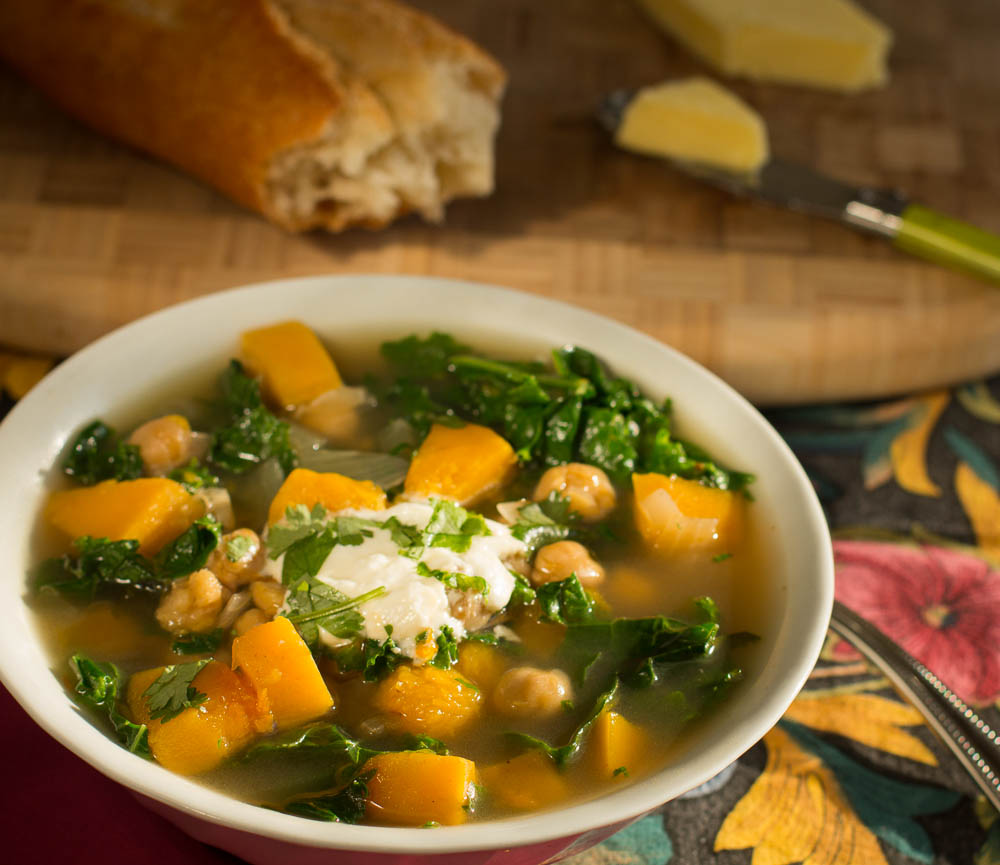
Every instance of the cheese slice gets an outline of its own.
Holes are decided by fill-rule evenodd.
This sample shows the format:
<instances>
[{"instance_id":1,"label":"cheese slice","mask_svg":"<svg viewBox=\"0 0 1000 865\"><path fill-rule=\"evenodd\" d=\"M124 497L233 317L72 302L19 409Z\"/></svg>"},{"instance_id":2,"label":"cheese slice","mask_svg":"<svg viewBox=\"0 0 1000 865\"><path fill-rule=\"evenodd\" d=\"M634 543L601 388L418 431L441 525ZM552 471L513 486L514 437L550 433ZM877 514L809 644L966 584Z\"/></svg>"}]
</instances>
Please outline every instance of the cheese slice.
<instances>
[{"instance_id":1,"label":"cheese slice","mask_svg":"<svg viewBox=\"0 0 1000 865\"><path fill-rule=\"evenodd\" d=\"M761 80L803 84L848 91L883 85L887 79L886 57L892 41L892 33L883 23L849 0L636 0L656 22L688 48L723 73Z\"/></svg>"},{"instance_id":2,"label":"cheese slice","mask_svg":"<svg viewBox=\"0 0 1000 865\"><path fill-rule=\"evenodd\" d=\"M766 127L760 115L730 91L707 78L696 77L661 84L640 90L627 106L615 135L615 141L621 147L641 153L706 164L736 173L752 173L759 169L769 157Z\"/></svg>"}]
</instances>

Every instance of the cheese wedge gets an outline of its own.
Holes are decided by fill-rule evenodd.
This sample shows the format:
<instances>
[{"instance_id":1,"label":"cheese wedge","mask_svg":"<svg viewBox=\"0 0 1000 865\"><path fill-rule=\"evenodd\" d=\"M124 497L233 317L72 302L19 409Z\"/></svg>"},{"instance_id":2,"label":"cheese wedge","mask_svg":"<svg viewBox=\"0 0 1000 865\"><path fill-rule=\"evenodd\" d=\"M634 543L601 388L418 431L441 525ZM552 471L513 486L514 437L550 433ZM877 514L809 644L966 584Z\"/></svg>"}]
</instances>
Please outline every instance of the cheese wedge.
<instances>
[{"instance_id":1,"label":"cheese wedge","mask_svg":"<svg viewBox=\"0 0 1000 865\"><path fill-rule=\"evenodd\" d=\"M769 81L803 84L845 91L855 91L884 84L887 79L886 57L892 41L892 33L883 23L849 0L637 0L654 21L697 55L725 74Z\"/></svg>"},{"instance_id":2,"label":"cheese wedge","mask_svg":"<svg viewBox=\"0 0 1000 865\"><path fill-rule=\"evenodd\" d=\"M621 147L646 154L707 164L738 173L753 173L767 161L769 151L766 127L761 117L748 105L731 92L707 78L695 77L641 89L626 108L615 136L616 143Z\"/></svg>"}]
</instances>

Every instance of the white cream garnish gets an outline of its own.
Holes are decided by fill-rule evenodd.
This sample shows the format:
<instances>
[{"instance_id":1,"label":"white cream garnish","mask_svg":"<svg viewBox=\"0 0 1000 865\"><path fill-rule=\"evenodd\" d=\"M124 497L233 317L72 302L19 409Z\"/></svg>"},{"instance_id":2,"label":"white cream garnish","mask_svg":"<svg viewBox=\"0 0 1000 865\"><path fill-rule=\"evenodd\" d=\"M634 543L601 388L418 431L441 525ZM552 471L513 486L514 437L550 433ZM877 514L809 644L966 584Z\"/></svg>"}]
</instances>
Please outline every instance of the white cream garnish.
<instances>
[{"instance_id":1,"label":"white cream garnish","mask_svg":"<svg viewBox=\"0 0 1000 865\"><path fill-rule=\"evenodd\" d=\"M444 626L450 627L458 640L466 635L466 627L461 620L452 615L447 586L436 578L418 574L418 560L428 568L483 578L488 589L482 599L484 610L497 611L509 602L515 581L505 562L525 553L525 544L512 536L508 527L486 518L490 534L471 536L468 550L461 552L445 547L425 548L418 559L403 555L388 529L370 528L372 535L358 545L335 545L314 578L353 598L383 586L386 593L364 603L358 608L365 620L363 636L382 642L388 637L387 626L391 626L391 636L402 654L415 658L417 636L428 630L436 637ZM435 509L434 502L402 502L382 511L344 510L336 514L384 522L394 517L402 524L425 530ZM280 580L282 556L269 562L267 570ZM321 630L321 638L333 645L344 643Z\"/></svg>"}]
</instances>

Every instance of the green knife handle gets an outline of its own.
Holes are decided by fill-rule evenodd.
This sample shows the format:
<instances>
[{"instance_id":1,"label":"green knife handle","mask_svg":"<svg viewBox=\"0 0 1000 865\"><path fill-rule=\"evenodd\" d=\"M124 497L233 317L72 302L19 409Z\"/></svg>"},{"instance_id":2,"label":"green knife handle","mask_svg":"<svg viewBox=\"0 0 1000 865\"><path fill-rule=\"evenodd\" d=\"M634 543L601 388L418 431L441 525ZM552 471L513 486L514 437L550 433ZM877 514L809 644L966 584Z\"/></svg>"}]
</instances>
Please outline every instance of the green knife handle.
<instances>
[{"instance_id":1,"label":"green knife handle","mask_svg":"<svg viewBox=\"0 0 1000 865\"><path fill-rule=\"evenodd\" d=\"M916 204L908 204L901 214L901 223L893 242L897 248L942 265L957 267L996 282L1000 282L1000 237L971 225L951 218L929 208Z\"/></svg>"}]
</instances>

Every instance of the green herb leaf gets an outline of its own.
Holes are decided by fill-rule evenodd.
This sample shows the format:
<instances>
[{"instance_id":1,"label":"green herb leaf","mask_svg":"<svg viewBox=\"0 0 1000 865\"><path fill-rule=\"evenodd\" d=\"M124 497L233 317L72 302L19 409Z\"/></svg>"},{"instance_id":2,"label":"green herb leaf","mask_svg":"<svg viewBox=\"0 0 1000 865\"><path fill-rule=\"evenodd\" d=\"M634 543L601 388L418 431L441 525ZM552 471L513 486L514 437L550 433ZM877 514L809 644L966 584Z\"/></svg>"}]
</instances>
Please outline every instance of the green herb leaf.
<instances>
[{"instance_id":1,"label":"green herb leaf","mask_svg":"<svg viewBox=\"0 0 1000 865\"><path fill-rule=\"evenodd\" d=\"M77 436L63 464L64 472L86 486L108 479L125 480L142 477L142 461L138 447L118 439L114 430L98 419L84 428Z\"/></svg>"},{"instance_id":2,"label":"green herb leaf","mask_svg":"<svg viewBox=\"0 0 1000 865\"><path fill-rule=\"evenodd\" d=\"M534 602L537 596L536 591L525 577L516 571L509 570L514 579L514 587L507 608L510 609L516 606L527 606Z\"/></svg>"},{"instance_id":3,"label":"green herb leaf","mask_svg":"<svg viewBox=\"0 0 1000 865\"><path fill-rule=\"evenodd\" d=\"M406 750L427 750L440 755L449 755L450 751L445 743L435 738L422 734L412 734L406 737Z\"/></svg>"},{"instance_id":4,"label":"green herb leaf","mask_svg":"<svg viewBox=\"0 0 1000 865\"><path fill-rule=\"evenodd\" d=\"M541 609L541 620L550 623L567 625L572 624L579 624L593 620L594 616L595 602L579 581L574 573L568 579L545 583L536 589L537 600Z\"/></svg>"},{"instance_id":5,"label":"green herb leaf","mask_svg":"<svg viewBox=\"0 0 1000 865\"><path fill-rule=\"evenodd\" d=\"M193 688L192 681L200 671L212 659L201 660L166 666L158 678L151 683L143 693L147 701L147 708L151 719L160 719L162 723L167 723L185 710L199 705L207 700L207 695Z\"/></svg>"},{"instance_id":6,"label":"green herb leaf","mask_svg":"<svg viewBox=\"0 0 1000 865\"><path fill-rule=\"evenodd\" d=\"M449 588L459 591L474 591L486 596L489 590L489 586L485 578L475 575L468 575L463 573L430 568L422 561L418 561L416 567L416 571L419 576L434 578Z\"/></svg>"},{"instance_id":7,"label":"green herb leaf","mask_svg":"<svg viewBox=\"0 0 1000 865\"><path fill-rule=\"evenodd\" d=\"M446 625L441 628L436 641L438 651L430 662L433 666L443 669L449 669L458 661L458 642L451 627Z\"/></svg>"},{"instance_id":8,"label":"green herb leaf","mask_svg":"<svg viewBox=\"0 0 1000 865\"><path fill-rule=\"evenodd\" d=\"M392 627L386 625L387 638L382 642L369 638L364 640L358 645L351 646L336 650L331 654L342 672L362 672L366 682L379 681L396 669L406 658L399 652L398 647L392 637Z\"/></svg>"},{"instance_id":9,"label":"green herb leaf","mask_svg":"<svg viewBox=\"0 0 1000 865\"><path fill-rule=\"evenodd\" d=\"M221 486L220 478L198 460L193 458L187 465L175 469L169 473L168 477L182 484L188 492L193 493L201 489Z\"/></svg>"},{"instance_id":10,"label":"green herb leaf","mask_svg":"<svg viewBox=\"0 0 1000 865\"><path fill-rule=\"evenodd\" d=\"M76 601L88 601L107 591L115 593L159 593L166 587L156 574L153 564L138 552L139 542L134 540L111 541L105 538L93 538L84 535L74 541L78 556L65 555L43 561L30 575L32 585L39 591L56 591Z\"/></svg>"},{"instance_id":11,"label":"green herb leaf","mask_svg":"<svg viewBox=\"0 0 1000 865\"><path fill-rule=\"evenodd\" d=\"M258 383L246 374L242 364L233 359L221 379L222 407L226 415L226 425L213 433L209 454L210 461L221 468L238 475L273 457L277 460L286 474L296 466L297 458L289 440L289 428L287 423L281 421L264 406Z\"/></svg>"},{"instance_id":12,"label":"green herb leaf","mask_svg":"<svg viewBox=\"0 0 1000 865\"><path fill-rule=\"evenodd\" d=\"M122 674L113 663L98 663L81 654L74 654L71 659L71 665L78 680L74 692L80 702L107 718L120 742L130 751L149 760L152 756L148 743L147 727L130 721L117 709L119 696L122 691Z\"/></svg>"},{"instance_id":13,"label":"green herb leaf","mask_svg":"<svg viewBox=\"0 0 1000 865\"><path fill-rule=\"evenodd\" d=\"M382 355L391 363L415 377L432 377L443 374L448 368L452 356L468 352L468 347L456 341L451 335L435 331L429 337L422 339L414 335L398 340L383 343L380 350Z\"/></svg>"},{"instance_id":14,"label":"green herb leaf","mask_svg":"<svg viewBox=\"0 0 1000 865\"><path fill-rule=\"evenodd\" d=\"M602 710L614 700L618 693L619 683L616 676L609 687L597 696L589 712L571 735L565 745L557 747L550 744L539 738L519 732L507 732L507 737L525 746L539 750L548 755L559 767L563 766L579 752L587 733Z\"/></svg>"},{"instance_id":15,"label":"green herb leaf","mask_svg":"<svg viewBox=\"0 0 1000 865\"><path fill-rule=\"evenodd\" d=\"M369 600L384 595L387 589L378 587L352 599L336 589L308 576L304 576L289 586L289 591L285 603L287 617L297 628L304 641L314 650L319 644L319 627L337 638L350 639L357 637L364 630L364 616L356 609Z\"/></svg>"},{"instance_id":16,"label":"green herb leaf","mask_svg":"<svg viewBox=\"0 0 1000 865\"><path fill-rule=\"evenodd\" d=\"M426 547L445 547L457 552L467 552L474 536L487 536L491 534L483 516L470 512L455 502L443 499L435 502L434 509L427 525L424 530Z\"/></svg>"},{"instance_id":17,"label":"green herb leaf","mask_svg":"<svg viewBox=\"0 0 1000 865\"><path fill-rule=\"evenodd\" d=\"M539 502L529 502L518 509L516 519L511 528L512 535L527 544L529 557L542 547L570 537L574 534L573 525L576 519L569 509L569 500L554 490L547 498Z\"/></svg>"},{"instance_id":18,"label":"green herb leaf","mask_svg":"<svg viewBox=\"0 0 1000 865\"><path fill-rule=\"evenodd\" d=\"M315 797L293 800L285 804L283 810L291 814L321 821L344 823L358 823L365 817L368 795L367 781L375 774L373 770L356 777L336 793Z\"/></svg>"},{"instance_id":19,"label":"green herb leaf","mask_svg":"<svg viewBox=\"0 0 1000 865\"><path fill-rule=\"evenodd\" d=\"M162 548L155 560L156 567L162 579L171 580L186 576L204 567L210 555L215 549L221 537L221 526L213 516L209 515L195 521L186 531Z\"/></svg>"},{"instance_id":20,"label":"green herb leaf","mask_svg":"<svg viewBox=\"0 0 1000 865\"><path fill-rule=\"evenodd\" d=\"M224 630L220 628L204 633L190 633L176 637L171 644L171 650L176 654L183 655L206 654L214 653L222 643L225 636Z\"/></svg>"},{"instance_id":21,"label":"green herb leaf","mask_svg":"<svg viewBox=\"0 0 1000 865\"><path fill-rule=\"evenodd\" d=\"M311 510L303 504L287 507L283 521L271 526L268 530L267 545L269 558L276 559L295 543L326 528L326 509L318 502Z\"/></svg>"}]
</instances>

